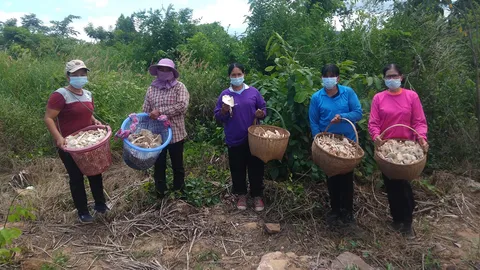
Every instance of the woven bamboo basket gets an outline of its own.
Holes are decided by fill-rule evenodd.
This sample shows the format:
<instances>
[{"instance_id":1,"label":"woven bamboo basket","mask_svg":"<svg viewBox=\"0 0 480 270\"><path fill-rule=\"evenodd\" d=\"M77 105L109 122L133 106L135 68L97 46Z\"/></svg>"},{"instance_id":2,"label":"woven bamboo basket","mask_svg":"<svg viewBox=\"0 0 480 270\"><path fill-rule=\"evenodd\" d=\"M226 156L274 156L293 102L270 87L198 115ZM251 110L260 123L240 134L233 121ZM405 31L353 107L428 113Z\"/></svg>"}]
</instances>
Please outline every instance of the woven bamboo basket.
<instances>
[{"instance_id":1,"label":"woven bamboo basket","mask_svg":"<svg viewBox=\"0 0 480 270\"><path fill-rule=\"evenodd\" d=\"M275 126L267 125L256 125L257 119L255 118L252 126L248 127L248 141L250 149L251 154L259 158L265 163L272 160L282 160L282 159L287 147L290 135L290 132L286 129ZM265 132L269 130L273 132L277 131L285 137L281 138L265 138L261 136L254 133L256 128L262 128Z\"/></svg>"},{"instance_id":2,"label":"woven bamboo basket","mask_svg":"<svg viewBox=\"0 0 480 270\"><path fill-rule=\"evenodd\" d=\"M356 138L357 143L347 138L351 143L355 144L357 149L355 158L347 158L339 157L330 153L318 146L316 142L315 142L318 137L325 136L333 136L340 139L346 138L345 136L339 134L335 134L327 132L331 124L328 125L324 132L317 134L314 139L312 145L312 158L315 164L322 169L325 174L329 177L341 174L345 174L352 171L361 161L364 155L363 149L359 146L358 141L359 140L357 131L354 124L349 119L341 118L349 123L350 123L355 132Z\"/></svg>"},{"instance_id":3,"label":"woven bamboo basket","mask_svg":"<svg viewBox=\"0 0 480 270\"><path fill-rule=\"evenodd\" d=\"M384 175L391 179L412 180L416 179L422 172L426 164L427 158L427 151L424 150L424 155L423 159L411 164L397 164L390 162L378 155L378 147L380 146L375 146L375 151L374 158L376 161L379 168ZM397 127L402 127L407 128L411 130L419 136L421 135L414 129L408 126L401 124L396 124L391 126L386 129L379 135L381 140L384 135L386 131L392 128ZM392 139L385 140L409 141L405 139Z\"/></svg>"}]
</instances>

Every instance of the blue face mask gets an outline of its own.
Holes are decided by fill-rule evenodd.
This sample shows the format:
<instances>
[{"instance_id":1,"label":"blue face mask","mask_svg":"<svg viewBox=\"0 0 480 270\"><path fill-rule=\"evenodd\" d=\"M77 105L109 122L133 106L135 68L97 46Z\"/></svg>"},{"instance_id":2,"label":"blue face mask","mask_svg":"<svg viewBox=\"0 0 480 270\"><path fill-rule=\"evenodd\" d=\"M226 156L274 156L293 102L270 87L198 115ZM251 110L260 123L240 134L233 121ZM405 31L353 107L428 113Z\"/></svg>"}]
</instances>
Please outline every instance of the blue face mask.
<instances>
[{"instance_id":1,"label":"blue face mask","mask_svg":"<svg viewBox=\"0 0 480 270\"><path fill-rule=\"evenodd\" d=\"M385 80L385 85L391 90L395 90L399 88L400 88L401 84L401 80L399 79L385 79L384 82Z\"/></svg>"},{"instance_id":2,"label":"blue face mask","mask_svg":"<svg viewBox=\"0 0 480 270\"><path fill-rule=\"evenodd\" d=\"M239 86L243 84L244 80L244 77L240 77L238 78L230 78L230 80L231 84L235 86Z\"/></svg>"},{"instance_id":3,"label":"blue face mask","mask_svg":"<svg viewBox=\"0 0 480 270\"><path fill-rule=\"evenodd\" d=\"M322 83L324 87L324 88L329 90L333 88L337 83L337 77L322 77Z\"/></svg>"},{"instance_id":4,"label":"blue face mask","mask_svg":"<svg viewBox=\"0 0 480 270\"><path fill-rule=\"evenodd\" d=\"M77 89L82 89L82 88L88 81L87 76L83 76L79 77L70 77L70 85Z\"/></svg>"}]
</instances>

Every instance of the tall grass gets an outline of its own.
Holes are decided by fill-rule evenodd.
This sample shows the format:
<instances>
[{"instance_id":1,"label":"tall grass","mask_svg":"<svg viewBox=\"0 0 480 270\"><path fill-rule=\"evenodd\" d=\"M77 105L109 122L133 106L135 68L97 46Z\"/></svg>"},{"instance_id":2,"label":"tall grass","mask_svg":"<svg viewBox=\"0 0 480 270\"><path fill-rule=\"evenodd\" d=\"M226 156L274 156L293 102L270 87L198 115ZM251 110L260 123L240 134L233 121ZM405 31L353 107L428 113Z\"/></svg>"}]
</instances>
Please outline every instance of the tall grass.
<instances>
[{"instance_id":1,"label":"tall grass","mask_svg":"<svg viewBox=\"0 0 480 270\"><path fill-rule=\"evenodd\" d=\"M6 143L6 151L20 158L28 158L35 155L50 154L54 152L53 143L43 121L43 117L48 99L52 92L59 88L67 85L64 68L66 61L73 59L82 59L90 69L89 83L84 87L93 93L96 107L95 111L99 118L111 126L114 131L118 129L125 118L132 112L140 112L146 90L154 78L147 72L146 68L138 68L145 63L122 62L114 48L104 48L98 45L85 44L75 46L71 51L71 55L57 55L41 58L36 58L26 54L14 59L4 52L0 52L0 116L0 123L2 127L0 135ZM194 137L198 130L196 123L212 122L213 108L218 94L226 86L226 76L222 76L223 72L212 69L206 65L195 61L186 55L177 62L177 67L181 75L180 79L187 87L190 93L190 104L187 118L187 129Z\"/></svg>"}]
</instances>

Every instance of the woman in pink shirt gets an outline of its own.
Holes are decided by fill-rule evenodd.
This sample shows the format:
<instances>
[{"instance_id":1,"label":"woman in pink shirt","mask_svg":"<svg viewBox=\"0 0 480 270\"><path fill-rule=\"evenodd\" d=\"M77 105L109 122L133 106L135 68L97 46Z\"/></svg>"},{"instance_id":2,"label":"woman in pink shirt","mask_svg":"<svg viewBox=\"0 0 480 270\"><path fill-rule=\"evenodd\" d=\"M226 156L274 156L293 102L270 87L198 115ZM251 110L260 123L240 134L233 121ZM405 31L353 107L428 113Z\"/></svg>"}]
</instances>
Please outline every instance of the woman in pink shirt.
<instances>
[{"instance_id":1,"label":"woman in pink shirt","mask_svg":"<svg viewBox=\"0 0 480 270\"><path fill-rule=\"evenodd\" d=\"M401 87L403 76L399 67L394 64L389 64L383 70L384 80L388 89L376 94L373 98L368 126L370 135L374 141L376 145L381 145L382 139L397 138L402 138L412 140L417 140L424 149L428 149L427 136L427 124L424 112L419 98L416 92ZM393 219L392 227L396 230L407 236L413 236L412 225L412 219L415 202L411 186L409 181L401 179L390 179L383 174L383 178L387 193L390 207L390 211ZM409 126L415 129L420 135L420 137L410 130L403 127L398 127L390 129L384 134L381 140L379 136L384 130L395 124L401 124Z\"/></svg>"}]
</instances>

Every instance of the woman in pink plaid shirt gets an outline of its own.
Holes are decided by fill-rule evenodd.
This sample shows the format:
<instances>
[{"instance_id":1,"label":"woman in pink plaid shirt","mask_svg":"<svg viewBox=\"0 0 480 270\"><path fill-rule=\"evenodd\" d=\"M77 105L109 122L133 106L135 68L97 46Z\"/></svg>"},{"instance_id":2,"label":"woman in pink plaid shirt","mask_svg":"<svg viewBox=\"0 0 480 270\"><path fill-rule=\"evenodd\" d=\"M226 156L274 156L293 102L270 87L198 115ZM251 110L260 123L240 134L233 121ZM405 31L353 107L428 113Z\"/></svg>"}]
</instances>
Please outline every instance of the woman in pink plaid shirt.
<instances>
[{"instance_id":1,"label":"woman in pink plaid shirt","mask_svg":"<svg viewBox=\"0 0 480 270\"><path fill-rule=\"evenodd\" d=\"M185 173L183 163L184 140L187 135L185 127L185 117L189 101L189 94L184 84L177 80L179 74L173 61L165 58L160 60L157 64L150 66L149 70L150 74L157 77L151 84L147 91L143 106L143 111L150 114L151 119L156 119L161 115L166 115L170 121L173 135L171 142L160 154L154 166L154 179L158 197L162 199L167 188L166 183L166 159L167 151L169 152L174 176L173 183L173 190L183 192Z\"/></svg>"}]
</instances>

